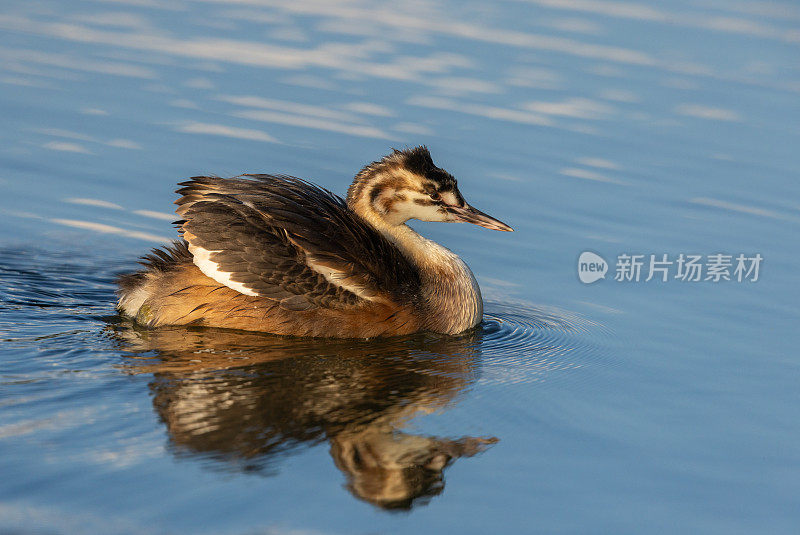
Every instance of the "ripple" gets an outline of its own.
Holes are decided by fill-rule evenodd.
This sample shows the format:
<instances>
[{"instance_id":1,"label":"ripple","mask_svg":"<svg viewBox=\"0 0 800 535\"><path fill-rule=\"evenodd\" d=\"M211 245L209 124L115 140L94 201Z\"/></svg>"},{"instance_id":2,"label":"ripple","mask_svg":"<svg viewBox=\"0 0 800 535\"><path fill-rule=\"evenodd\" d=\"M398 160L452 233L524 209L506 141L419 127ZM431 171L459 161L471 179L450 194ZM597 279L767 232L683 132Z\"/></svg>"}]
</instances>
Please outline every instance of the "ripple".
<instances>
[{"instance_id":1,"label":"ripple","mask_svg":"<svg viewBox=\"0 0 800 535\"><path fill-rule=\"evenodd\" d=\"M507 384L549 381L557 377L563 379L557 372L586 367L591 364L608 365L610 361L608 348L612 333L608 328L574 313L553 307L518 304L486 302L481 350L483 356L480 383L487 384Z\"/></svg>"}]
</instances>

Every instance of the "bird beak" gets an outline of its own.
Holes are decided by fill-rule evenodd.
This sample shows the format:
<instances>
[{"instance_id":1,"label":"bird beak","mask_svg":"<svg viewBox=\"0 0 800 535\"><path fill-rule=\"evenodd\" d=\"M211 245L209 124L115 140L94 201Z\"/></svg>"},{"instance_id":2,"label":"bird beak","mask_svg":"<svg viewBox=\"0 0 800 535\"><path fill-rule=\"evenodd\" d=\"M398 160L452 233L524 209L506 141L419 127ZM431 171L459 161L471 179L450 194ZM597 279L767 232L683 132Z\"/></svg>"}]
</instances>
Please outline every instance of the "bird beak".
<instances>
[{"instance_id":1,"label":"bird beak","mask_svg":"<svg viewBox=\"0 0 800 535\"><path fill-rule=\"evenodd\" d=\"M513 232L513 228L465 203L464 207L447 206L447 210L454 217L454 221L472 223L489 229L509 232Z\"/></svg>"}]
</instances>

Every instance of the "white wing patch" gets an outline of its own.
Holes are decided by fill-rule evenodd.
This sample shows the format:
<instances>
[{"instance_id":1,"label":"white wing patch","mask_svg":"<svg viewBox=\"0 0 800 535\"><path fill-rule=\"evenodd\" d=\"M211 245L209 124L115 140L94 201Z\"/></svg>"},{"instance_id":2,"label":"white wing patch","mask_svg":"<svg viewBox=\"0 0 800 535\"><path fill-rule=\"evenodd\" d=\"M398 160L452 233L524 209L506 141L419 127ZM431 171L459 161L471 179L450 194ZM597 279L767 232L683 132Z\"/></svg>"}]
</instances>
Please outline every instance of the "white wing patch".
<instances>
[{"instance_id":1,"label":"white wing patch","mask_svg":"<svg viewBox=\"0 0 800 535\"><path fill-rule=\"evenodd\" d=\"M366 289L356 281L352 275L342 271L337 270L313 261L309 254L306 259L306 264L315 271L323 276L327 281L352 293L362 298L371 300L375 297L375 293Z\"/></svg>"},{"instance_id":2,"label":"white wing patch","mask_svg":"<svg viewBox=\"0 0 800 535\"><path fill-rule=\"evenodd\" d=\"M257 296L258 294L241 283L237 282L231 280L231 274L220 269L218 264L210 259L211 254L220 251L210 251L190 244L188 248L193 257L193 262L201 271L204 274L215 281L243 294L251 296Z\"/></svg>"}]
</instances>

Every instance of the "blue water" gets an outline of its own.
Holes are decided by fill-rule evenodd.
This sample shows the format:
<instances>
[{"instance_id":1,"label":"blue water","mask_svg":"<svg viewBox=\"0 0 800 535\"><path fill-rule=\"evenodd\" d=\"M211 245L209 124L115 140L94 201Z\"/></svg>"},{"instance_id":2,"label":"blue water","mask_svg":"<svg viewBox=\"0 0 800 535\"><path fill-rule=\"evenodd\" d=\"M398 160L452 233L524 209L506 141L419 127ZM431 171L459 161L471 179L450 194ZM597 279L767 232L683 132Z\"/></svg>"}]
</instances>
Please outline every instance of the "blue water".
<instances>
[{"instance_id":1,"label":"blue water","mask_svg":"<svg viewBox=\"0 0 800 535\"><path fill-rule=\"evenodd\" d=\"M531 533L795 533L800 522L800 384L797 265L800 224L800 9L792 2L666 1L657 3L547 0L483 2L313 2L149 0L7 2L0 9L0 467L0 531L18 533ZM197 174L282 173L304 177L342 194L359 168L391 150L426 143L438 165L454 174L467 201L515 227L513 235L460 224L414 223L416 230L458 252L476 274L486 300L486 320L477 330L455 338L426 335L377 342L304 341L200 329L142 330L114 312L114 280L150 248L171 239L175 183ZM668 281L646 280L650 255L730 256L763 257L757 279L681 282L672 263ZM606 278L586 285L578 278L578 257L589 250L607 262ZM641 281L615 281L619 255L644 255Z\"/></svg>"}]
</instances>

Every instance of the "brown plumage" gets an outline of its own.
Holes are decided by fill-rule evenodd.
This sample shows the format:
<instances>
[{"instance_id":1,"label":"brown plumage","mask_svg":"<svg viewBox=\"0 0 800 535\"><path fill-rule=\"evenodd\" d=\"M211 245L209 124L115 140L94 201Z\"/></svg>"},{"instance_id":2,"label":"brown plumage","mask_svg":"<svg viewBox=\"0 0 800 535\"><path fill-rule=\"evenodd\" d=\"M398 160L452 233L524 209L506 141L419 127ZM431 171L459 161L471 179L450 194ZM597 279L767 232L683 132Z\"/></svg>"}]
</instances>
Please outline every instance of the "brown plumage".
<instances>
[{"instance_id":1,"label":"brown plumage","mask_svg":"<svg viewBox=\"0 0 800 535\"><path fill-rule=\"evenodd\" d=\"M470 270L455 254L415 233L404 223L411 218L433 221L466 221L498 230L512 229L466 204L452 176L434 165L425 147L395 152L365 167L351 184L346 201L322 188L291 176L245 175L236 178L194 177L178 190L179 233L183 239L144 258L145 270L120 277L119 309L147 326L194 324L303 336L368 337L404 334L425 330L455 334L478 324L483 313L480 292Z\"/></svg>"}]
</instances>

